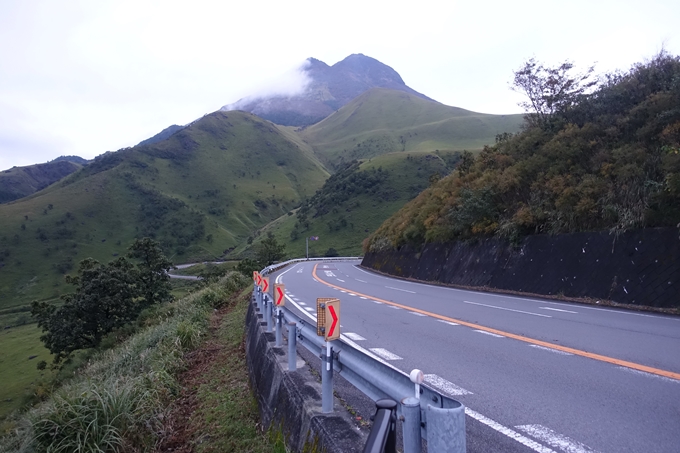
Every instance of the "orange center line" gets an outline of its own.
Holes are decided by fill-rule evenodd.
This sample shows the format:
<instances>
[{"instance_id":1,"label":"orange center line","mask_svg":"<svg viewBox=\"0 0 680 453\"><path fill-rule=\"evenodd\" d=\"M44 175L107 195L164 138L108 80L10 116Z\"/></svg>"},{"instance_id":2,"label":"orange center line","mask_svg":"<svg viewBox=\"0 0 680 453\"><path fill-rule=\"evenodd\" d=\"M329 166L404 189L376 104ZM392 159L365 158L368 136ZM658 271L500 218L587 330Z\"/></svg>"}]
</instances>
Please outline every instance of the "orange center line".
<instances>
[{"instance_id":1,"label":"orange center line","mask_svg":"<svg viewBox=\"0 0 680 453\"><path fill-rule=\"evenodd\" d=\"M676 380L680 381L680 373L677 373L602 355L555 344L511 333L477 324L449 317L401 304L364 294L326 282L317 276L317 270L318 264L315 264L313 271L313 278L319 282L335 289L346 291L393 306L401 308L413 312L418 313L442 320L452 322L486 332L500 335L527 343L544 347L616 365Z\"/></svg>"}]
</instances>

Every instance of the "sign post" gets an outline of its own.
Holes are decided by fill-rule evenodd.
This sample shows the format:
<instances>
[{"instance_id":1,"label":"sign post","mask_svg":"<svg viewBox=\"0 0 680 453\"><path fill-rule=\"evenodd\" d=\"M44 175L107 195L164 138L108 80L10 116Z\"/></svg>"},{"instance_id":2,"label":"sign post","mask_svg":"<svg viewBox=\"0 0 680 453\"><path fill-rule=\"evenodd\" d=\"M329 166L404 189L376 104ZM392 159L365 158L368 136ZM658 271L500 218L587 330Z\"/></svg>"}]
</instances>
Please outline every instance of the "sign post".
<instances>
[{"instance_id":1,"label":"sign post","mask_svg":"<svg viewBox=\"0 0 680 453\"><path fill-rule=\"evenodd\" d=\"M311 237L306 237L306 257L307 261L309 258L309 240L316 241L320 240L318 236L309 236Z\"/></svg>"},{"instance_id":2,"label":"sign post","mask_svg":"<svg viewBox=\"0 0 680 453\"><path fill-rule=\"evenodd\" d=\"M285 288L284 284L279 283L275 283L273 287L273 291L274 295L273 300L274 305L277 307L276 320L276 346L279 347L282 345L282 329L283 315L281 309L285 304Z\"/></svg>"},{"instance_id":3,"label":"sign post","mask_svg":"<svg viewBox=\"0 0 680 453\"><path fill-rule=\"evenodd\" d=\"M330 341L340 338L340 300L336 298L317 298L317 335L324 336L326 343L324 352L322 349L322 360L326 362L326 366L322 368L322 413L333 413L333 353Z\"/></svg>"}]
</instances>

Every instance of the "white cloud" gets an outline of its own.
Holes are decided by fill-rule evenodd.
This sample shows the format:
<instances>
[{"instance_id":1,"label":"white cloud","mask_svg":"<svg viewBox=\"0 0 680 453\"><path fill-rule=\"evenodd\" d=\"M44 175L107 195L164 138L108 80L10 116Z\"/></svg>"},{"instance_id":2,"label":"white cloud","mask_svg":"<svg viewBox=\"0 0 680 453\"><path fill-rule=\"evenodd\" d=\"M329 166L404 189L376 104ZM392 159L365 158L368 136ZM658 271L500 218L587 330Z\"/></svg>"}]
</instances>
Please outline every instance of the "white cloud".
<instances>
[{"instance_id":1,"label":"white cloud","mask_svg":"<svg viewBox=\"0 0 680 453\"><path fill-rule=\"evenodd\" d=\"M236 110L253 101L260 99L274 97L292 97L304 93L312 80L306 71L309 65L309 61L305 60L302 64L299 64L278 76L272 79L265 81L259 85L251 87L248 91L248 95L231 104L224 106L223 110Z\"/></svg>"},{"instance_id":2,"label":"white cloud","mask_svg":"<svg viewBox=\"0 0 680 453\"><path fill-rule=\"evenodd\" d=\"M680 4L672 0L648 0L644 5L634 0L573 1L568 3L546 0L472 2L423 0L419 2L350 0L340 4L301 1L221 2L198 0L192 2L139 0L103 0L92 2L77 0L7 0L0 2L0 119L0 168L54 158L66 152L89 158L106 151L131 146L172 124L184 124L254 93L292 93L304 86L305 79L293 69L280 78L271 78L296 62L315 57L331 65L353 53L364 53L394 68L409 86L443 103L489 113L518 113L517 96L507 88L513 72L529 56L550 64L569 59L582 68L598 61L597 70L625 69L656 52L664 42L671 53L680 54L680 33L677 26Z\"/></svg>"}]
</instances>

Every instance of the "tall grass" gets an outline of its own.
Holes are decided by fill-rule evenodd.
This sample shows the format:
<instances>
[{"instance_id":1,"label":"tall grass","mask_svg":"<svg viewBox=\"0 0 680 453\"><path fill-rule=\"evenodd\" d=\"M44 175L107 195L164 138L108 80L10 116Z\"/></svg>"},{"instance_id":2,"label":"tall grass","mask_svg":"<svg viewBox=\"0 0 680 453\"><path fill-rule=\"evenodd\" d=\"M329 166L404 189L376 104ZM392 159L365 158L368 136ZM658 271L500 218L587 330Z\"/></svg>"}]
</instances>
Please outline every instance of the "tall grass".
<instances>
[{"instance_id":1,"label":"tall grass","mask_svg":"<svg viewBox=\"0 0 680 453\"><path fill-rule=\"evenodd\" d=\"M86 452L101 453L125 451L144 451L152 449L161 432L168 403L179 394L180 387L175 377L185 366L184 356L187 351L197 347L208 328L209 317L213 310L225 304L233 293L245 287L249 280L237 273L231 273L216 283L159 311L159 322L145 329L114 348L95 355L73 380L52 394L50 398L18 420L12 433L0 441L0 451L21 453L28 452Z\"/></svg>"}]
</instances>

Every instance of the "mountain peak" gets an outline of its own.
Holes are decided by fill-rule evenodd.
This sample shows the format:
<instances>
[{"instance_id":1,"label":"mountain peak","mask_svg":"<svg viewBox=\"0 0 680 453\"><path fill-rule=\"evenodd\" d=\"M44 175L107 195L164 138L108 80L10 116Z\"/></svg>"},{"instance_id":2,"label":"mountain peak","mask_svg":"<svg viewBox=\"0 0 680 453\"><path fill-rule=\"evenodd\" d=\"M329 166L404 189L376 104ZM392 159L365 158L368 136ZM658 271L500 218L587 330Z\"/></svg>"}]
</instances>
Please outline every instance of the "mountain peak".
<instances>
[{"instance_id":1,"label":"mountain peak","mask_svg":"<svg viewBox=\"0 0 680 453\"><path fill-rule=\"evenodd\" d=\"M222 107L222 110L244 110L281 125L302 126L313 124L323 119L361 94L373 88L387 88L406 92L425 99L429 99L406 85L401 77L394 69L374 58L358 53L352 54L331 66L313 57L308 58L301 70L301 77L307 79L301 92L297 94L257 95L240 100L236 103Z\"/></svg>"}]
</instances>

